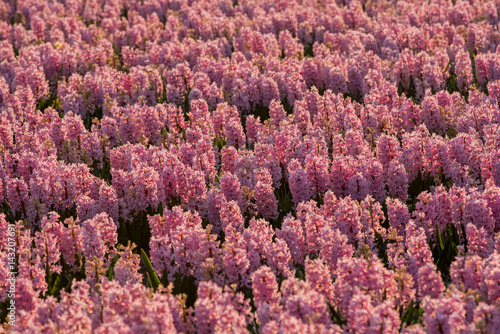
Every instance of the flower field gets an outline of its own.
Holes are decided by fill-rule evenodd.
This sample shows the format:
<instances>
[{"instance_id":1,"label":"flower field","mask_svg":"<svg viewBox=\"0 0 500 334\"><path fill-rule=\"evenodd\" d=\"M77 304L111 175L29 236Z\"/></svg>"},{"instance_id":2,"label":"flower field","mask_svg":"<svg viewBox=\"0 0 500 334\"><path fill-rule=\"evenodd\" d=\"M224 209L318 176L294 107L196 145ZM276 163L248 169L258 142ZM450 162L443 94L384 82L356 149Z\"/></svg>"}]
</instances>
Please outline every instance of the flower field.
<instances>
[{"instance_id":1,"label":"flower field","mask_svg":"<svg viewBox=\"0 0 500 334\"><path fill-rule=\"evenodd\" d=\"M265 0L0 0L0 320L2 333L367 333L500 333L500 1Z\"/></svg>"}]
</instances>

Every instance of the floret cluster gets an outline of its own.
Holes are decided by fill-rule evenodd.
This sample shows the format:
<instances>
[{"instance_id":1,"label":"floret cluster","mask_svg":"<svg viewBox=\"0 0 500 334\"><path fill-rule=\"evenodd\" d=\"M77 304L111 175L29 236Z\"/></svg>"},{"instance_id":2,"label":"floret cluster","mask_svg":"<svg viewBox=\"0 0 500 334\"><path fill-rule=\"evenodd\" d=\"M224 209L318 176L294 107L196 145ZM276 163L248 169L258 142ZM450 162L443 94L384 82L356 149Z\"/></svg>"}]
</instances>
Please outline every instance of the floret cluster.
<instances>
[{"instance_id":1,"label":"floret cluster","mask_svg":"<svg viewBox=\"0 0 500 334\"><path fill-rule=\"evenodd\" d=\"M20 333L499 333L500 323L500 1L344 0L0 0L0 319L6 331ZM15 223L16 258L15 325L7 323L7 305L11 305L7 247L12 228Z\"/></svg>"}]
</instances>

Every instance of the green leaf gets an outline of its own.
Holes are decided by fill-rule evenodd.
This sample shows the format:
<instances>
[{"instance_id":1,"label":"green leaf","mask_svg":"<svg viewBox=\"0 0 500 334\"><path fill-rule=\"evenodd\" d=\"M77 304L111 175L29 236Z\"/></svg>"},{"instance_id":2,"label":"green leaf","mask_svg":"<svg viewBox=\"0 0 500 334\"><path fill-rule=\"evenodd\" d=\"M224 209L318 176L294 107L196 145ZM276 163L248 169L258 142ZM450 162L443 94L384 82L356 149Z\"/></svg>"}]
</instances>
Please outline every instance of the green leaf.
<instances>
[{"instance_id":1,"label":"green leaf","mask_svg":"<svg viewBox=\"0 0 500 334\"><path fill-rule=\"evenodd\" d=\"M153 285L152 282L151 278L148 271L147 273L146 271L147 280L148 278L148 283L149 287L153 288L155 290L156 292L156 290Z\"/></svg>"},{"instance_id":2,"label":"green leaf","mask_svg":"<svg viewBox=\"0 0 500 334\"><path fill-rule=\"evenodd\" d=\"M60 291L61 280L62 280L60 275L58 275L53 285L51 290L50 295L54 296L59 289Z\"/></svg>"},{"instance_id":3,"label":"green leaf","mask_svg":"<svg viewBox=\"0 0 500 334\"><path fill-rule=\"evenodd\" d=\"M444 250L444 246L441 235L438 224L436 224L436 233L440 248L442 249L440 250Z\"/></svg>"},{"instance_id":4,"label":"green leaf","mask_svg":"<svg viewBox=\"0 0 500 334\"><path fill-rule=\"evenodd\" d=\"M156 291L158 287L161 283L158 277L154 271L153 269L150 260L142 248L141 250L141 259L145 266L147 271L148 281L149 279L150 284L153 288Z\"/></svg>"},{"instance_id":5,"label":"green leaf","mask_svg":"<svg viewBox=\"0 0 500 334\"><path fill-rule=\"evenodd\" d=\"M334 308L331 304L328 303L328 306L330 310L332 316L332 320L333 320L335 324L341 325L345 325L346 323L346 321L342 319L342 318L339 311Z\"/></svg>"},{"instance_id":6,"label":"green leaf","mask_svg":"<svg viewBox=\"0 0 500 334\"><path fill-rule=\"evenodd\" d=\"M112 280L114 277L114 269L115 265L118 260L120 256L119 254L116 254L112 261L112 262L109 268L108 273L107 275L109 280Z\"/></svg>"},{"instance_id":7,"label":"green leaf","mask_svg":"<svg viewBox=\"0 0 500 334\"><path fill-rule=\"evenodd\" d=\"M400 314L401 318L401 322L404 323L408 323L410 320L411 316L414 311L414 302L415 301L411 300L409 305L405 311L402 307L400 313L405 315L401 316Z\"/></svg>"}]
</instances>

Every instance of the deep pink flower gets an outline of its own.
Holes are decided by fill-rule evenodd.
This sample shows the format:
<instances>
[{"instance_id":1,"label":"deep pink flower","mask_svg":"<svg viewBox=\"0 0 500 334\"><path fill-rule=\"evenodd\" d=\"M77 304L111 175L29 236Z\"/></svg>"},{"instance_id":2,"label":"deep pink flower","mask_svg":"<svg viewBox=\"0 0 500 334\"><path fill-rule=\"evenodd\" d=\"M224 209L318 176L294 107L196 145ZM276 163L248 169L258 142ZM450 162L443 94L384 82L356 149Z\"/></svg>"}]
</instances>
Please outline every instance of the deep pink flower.
<instances>
[{"instance_id":1,"label":"deep pink flower","mask_svg":"<svg viewBox=\"0 0 500 334\"><path fill-rule=\"evenodd\" d=\"M268 170L262 168L257 171L256 180L257 180L255 192L255 198L258 210L265 218L270 219L278 219L278 205L274 192L272 185L272 177Z\"/></svg>"}]
</instances>

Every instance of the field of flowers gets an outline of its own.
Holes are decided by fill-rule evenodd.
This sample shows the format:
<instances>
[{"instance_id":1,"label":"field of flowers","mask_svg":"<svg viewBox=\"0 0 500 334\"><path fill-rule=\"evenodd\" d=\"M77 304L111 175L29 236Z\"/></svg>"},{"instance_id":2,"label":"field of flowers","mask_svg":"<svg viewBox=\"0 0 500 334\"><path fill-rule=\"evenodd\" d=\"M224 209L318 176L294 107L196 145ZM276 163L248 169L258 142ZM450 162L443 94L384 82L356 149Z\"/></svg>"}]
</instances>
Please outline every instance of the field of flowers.
<instances>
[{"instance_id":1,"label":"field of flowers","mask_svg":"<svg viewBox=\"0 0 500 334\"><path fill-rule=\"evenodd\" d=\"M263 0L0 0L0 310L1 332L28 333L500 333L500 1Z\"/></svg>"}]
</instances>

